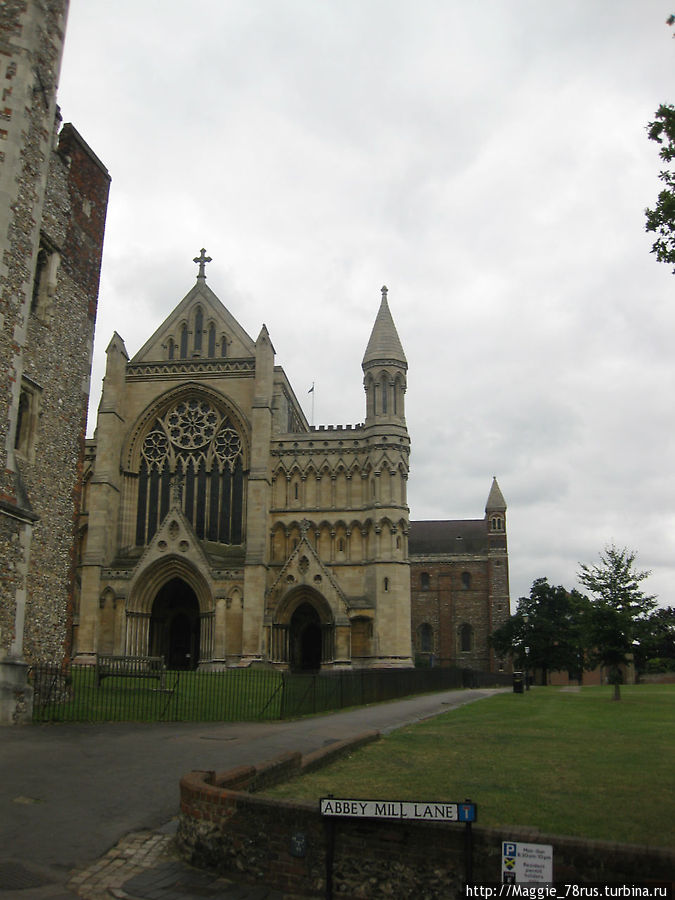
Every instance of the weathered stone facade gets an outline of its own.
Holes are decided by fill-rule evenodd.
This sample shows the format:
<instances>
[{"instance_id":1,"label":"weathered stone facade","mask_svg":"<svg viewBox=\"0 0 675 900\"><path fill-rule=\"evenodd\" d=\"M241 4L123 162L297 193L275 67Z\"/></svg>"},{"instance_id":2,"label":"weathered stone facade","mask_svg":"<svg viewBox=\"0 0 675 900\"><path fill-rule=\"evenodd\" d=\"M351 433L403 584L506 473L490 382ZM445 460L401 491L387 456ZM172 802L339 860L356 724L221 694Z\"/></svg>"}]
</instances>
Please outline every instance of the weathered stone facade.
<instances>
[{"instance_id":1,"label":"weathered stone facade","mask_svg":"<svg viewBox=\"0 0 675 900\"><path fill-rule=\"evenodd\" d=\"M24 659L59 661L70 654L70 621L74 570L73 535L79 508L79 491L97 295L109 182L108 173L71 125L61 126L56 96L68 2L62 0L3 3L0 12L0 88L3 92L0 113L0 293L0 455L0 656L0 689L3 695L1 721L17 721L16 709L29 713L28 690L17 690L15 673Z\"/></svg>"}]
</instances>

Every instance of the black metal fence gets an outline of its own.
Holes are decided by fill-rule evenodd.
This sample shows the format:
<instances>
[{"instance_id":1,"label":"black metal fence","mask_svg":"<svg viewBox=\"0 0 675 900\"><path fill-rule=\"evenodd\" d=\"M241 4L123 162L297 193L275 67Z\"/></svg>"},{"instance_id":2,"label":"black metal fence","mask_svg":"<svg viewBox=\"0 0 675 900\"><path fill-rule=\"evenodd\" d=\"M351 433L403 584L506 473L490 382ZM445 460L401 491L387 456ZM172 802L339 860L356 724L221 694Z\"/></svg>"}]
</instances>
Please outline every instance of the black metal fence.
<instances>
[{"instance_id":1,"label":"black metal fence","mask_svg":"<svg viewBox=\"0 0 675 900\"><path fill-rule=\"evenodd\" d=\"M167 671L162 681L133 675L109 676L99 681L95 666L68 665L33 665L28 672L34 691L33 722L180 721L229 721L276 720L389 700L416 694L451 689L510 685L510 675L449 668L423 669L371 669L327 672L316 674L296 674L269 668L227 669L220 671Z\"/></svg>"}]
</instances>

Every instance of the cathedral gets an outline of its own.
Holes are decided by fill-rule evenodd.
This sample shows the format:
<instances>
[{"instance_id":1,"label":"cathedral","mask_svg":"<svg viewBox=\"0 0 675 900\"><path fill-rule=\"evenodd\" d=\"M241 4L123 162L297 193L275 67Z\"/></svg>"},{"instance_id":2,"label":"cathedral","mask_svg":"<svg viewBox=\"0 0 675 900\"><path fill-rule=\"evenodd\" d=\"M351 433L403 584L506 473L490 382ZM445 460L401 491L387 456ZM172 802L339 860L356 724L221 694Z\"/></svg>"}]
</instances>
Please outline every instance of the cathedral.
<instances>
[{"instance_id":1,"label":"cathedral","mask_svg":"<svg viewBox=\"0 0 675 900\"><path fill-rule=\"evenodd\" d=\"M74 626L76 661L87 662L99 654L164 657L169 667L209 669L263 662L297 671L352 667L407 667L417 660L492 668L487 637L509 615L504 499L495 480L484 519L470 524L471 537L454 534L462 523L410 523L407 500L410 445L405 416L407 362L384 289L362 360L365 407L364 424L310 427L264 326L253 340L206 284L207 257L202 249L195 285L131 360L119 334L110 341L95 434L86 446ZM411 582L422 584L412 617ZM457 600L450 579L459 581Z\"/></svg>"},{"instance_id":2,"label":"cathedral","mask_svg":"<svg viewBox=\"0 0 675 900\"><path fill-rule=\"evenodd\" d=\"M200 253L195 285L131 361L117 333L108 345L106 376L93 440L84 440L110 174L72 124L62 125L56 98L69 0L5 5L0 32L4 105L0 155L0 666L0 724L30 721L33 710L29 667L42 663L93 662L98 654L162 656L170 667L203 669L263 663L293 670L441 665L497 671L502 664L490 650L489 636L509 615L506 505L495 478L482 519L410 522L407 497L410 445L405 416L407 361L383 290L370 337L363 335L364 420L359 426L309 426L264 325L254 341L206 284L207 255Z\"/></svg>"}]
</instances>

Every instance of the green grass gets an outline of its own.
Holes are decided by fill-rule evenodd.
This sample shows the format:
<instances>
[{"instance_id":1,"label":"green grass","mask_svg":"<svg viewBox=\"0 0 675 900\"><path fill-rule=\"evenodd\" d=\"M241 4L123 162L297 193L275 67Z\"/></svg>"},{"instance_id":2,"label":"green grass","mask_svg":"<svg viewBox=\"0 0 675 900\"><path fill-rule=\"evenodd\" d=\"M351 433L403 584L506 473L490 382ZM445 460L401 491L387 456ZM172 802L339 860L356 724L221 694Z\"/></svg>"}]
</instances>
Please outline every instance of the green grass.
<instances>
[{"instance_id":1,"label":"green grass","mask_svg":"<svg viewBox=\"0 0 675 900\"><path fill-rule=\"evenodd\" d=\"M279 718L281 701L281 673L268 670L247 669L216 672L170 671L166 673L165 690L160 692L157 679L106 677L97 687L94 667L73 667L67 691L61 693L61 700L34 709L34 721L77 721L94 722L117 721L235 721ZM59 683L53 696L58 697ZM49 688L43 685L43 693Z\"/></svg>"},{"instance_id":2,"label":"green grass","mask_svg":"<svg viewBox=\"0 0 675 900\"><path fill-rule=\"evenodd\" d=\"M473 800L478 806L478 824L488 826L518 825L535 827L545 832L632 843L675 847L675 686L622 687L620 703L611 701L611 688L583 688L579 693L538 687L522 695L501 694L395 732L327 768L277 787L272 796L315 800L329 793L339 797L403 800Z\"/></svg>"}]
</instances>

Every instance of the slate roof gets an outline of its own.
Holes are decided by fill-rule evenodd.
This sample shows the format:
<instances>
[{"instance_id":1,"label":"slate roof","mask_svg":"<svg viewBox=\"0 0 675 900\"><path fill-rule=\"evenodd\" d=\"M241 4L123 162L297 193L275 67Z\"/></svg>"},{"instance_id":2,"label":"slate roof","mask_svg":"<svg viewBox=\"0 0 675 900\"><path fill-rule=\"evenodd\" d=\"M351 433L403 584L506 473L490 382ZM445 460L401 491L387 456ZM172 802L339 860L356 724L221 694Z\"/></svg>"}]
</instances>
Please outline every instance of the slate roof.
<instances>
[{"instance_id":1,"label":"slate roof","mask_svg":"<svg viewBox=\"0 0 675 900\"><path fill-rule=\"evenodd\" d=\"M409 555L450 554L483 553L487 551L487 533L485 519L473 520L411 521L409 535Z\"/></svg>"}]
</instances>

